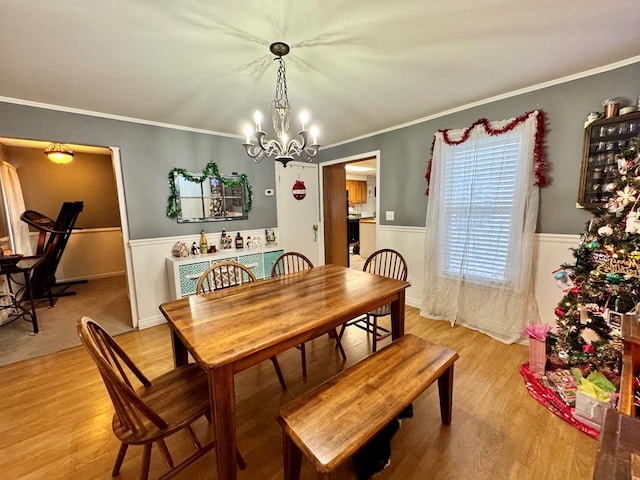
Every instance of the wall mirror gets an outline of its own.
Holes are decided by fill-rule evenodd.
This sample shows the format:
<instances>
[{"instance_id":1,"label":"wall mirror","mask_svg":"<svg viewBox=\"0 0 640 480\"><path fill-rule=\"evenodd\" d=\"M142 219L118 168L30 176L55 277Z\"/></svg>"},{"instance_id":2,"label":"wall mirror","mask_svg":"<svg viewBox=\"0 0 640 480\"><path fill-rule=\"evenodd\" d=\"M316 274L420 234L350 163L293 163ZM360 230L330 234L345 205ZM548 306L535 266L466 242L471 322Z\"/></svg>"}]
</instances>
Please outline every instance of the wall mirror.
<instances>
[{"instance_id":1,"label":"wall mirror","mask_svg":"<svg viewBox=\"0 0 640 480\"><path fill-rule=\"evenodd\" d=\"M238 174L234 172L230 174L220 174L215 163L209 163L202 173L191 173L179 168L172 170L169 175L170 193L167 210L167 216L176 218L178 223L238 220L248 219L248 213L251 209L252 197L251 189L245 174Z\"/></svg>"}]
</instances>

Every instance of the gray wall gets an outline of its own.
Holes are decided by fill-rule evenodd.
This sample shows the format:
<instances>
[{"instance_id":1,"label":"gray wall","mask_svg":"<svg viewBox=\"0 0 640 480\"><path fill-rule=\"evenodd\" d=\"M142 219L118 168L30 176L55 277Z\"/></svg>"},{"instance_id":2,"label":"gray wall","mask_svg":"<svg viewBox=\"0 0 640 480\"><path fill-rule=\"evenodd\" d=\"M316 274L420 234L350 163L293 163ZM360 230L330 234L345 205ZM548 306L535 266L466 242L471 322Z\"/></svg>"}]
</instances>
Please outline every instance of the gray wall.
<instances>
[{"instance_id":1,"label":"gray wall","mask_svg":"<svg viewBox=\"0 0 640 480\"><path fill-rule=\"evenodd\" d=\"M546 113L547 127L545 146L548 186L541 189L539 218L537 232L542 233L575 234L582 232L591 214L576 208L583 144L584 123L589 112L602 110L601 103L606 98L623 97L634 103L640 94L640 62L621 68L487 104L404 128L335 147L322 150L320 156L322 162L376 150L381 150L380 165L380 223L407 226L425 226L427 199L424 194L426 184L424 177L433 135L438 129L451 129L467 127L478 119L500 120L518 116L528 111L542 109ZM385 221L384 211L395 210L394 222ZM426 91L425 95L438 93Z\"/></svg>"},{"instance_id":2,"label":"gray wall","mask_svg":"<svg viewBox=\"0 0 640 480\"><path fill-rule=\"evenodd\" d=\"M63 142L64 143L120 147L122 168L131 240L195 234L204 228L206 232L219 232L224 228L233 230L254 229L276 226L276 196L266 197L263 190L276 187L273 161L267 160L257 164L245 155L240 139L196 133L173 129L49 110L33 107L0 102L0 137ZM185 224L177 224L176 220L167 217L165 213L169 194L168 175L173 168L180 167L193 172L201 172L209 161L216 162L221 173L246 173L254 191L253 207L247 220Z\"/></svg>"},{"instance_id":3,"label":"gray wall","mask_svg":"<svg viewBox=\"0 0 640 480\"><path fill-rule=\"evenodd\" d=\"M196 234L203 228L208 232L217 232L223 228L235 230L271 227L277 225L275 196L264 197L264 189L275 187L273 162L268 159L257 165L245 155L239 139L183 131L0 102L0 137L53 141L120 148L131 239L137 239ZM589 112L601 109L602 99L620 96L635 100L640 93L640 62L622 68L488 104L401 129L321 151L319 157L321 162L381 149L381 189L380 194L381 210L378 214L381 223L408 226L424 226L426 214L425 182L424 177L432 136L438 128L462 128L483 117L493 120L506 119L540 107L547 115L546 155L550 185L542 189L538 229L542 233L580 233L591 214L575 209L581 163L584 121ZM165 215L168 193L167 175L175 166L199 173L210 160L216 162L222 174L233 171L247 174L254 191L254 205L248 220L214 223L179 224ZM388 210L395 210L395 222L385 222L383 213ZM438 92L425 92L434 95Z\"/></svg>"}]
</instances>

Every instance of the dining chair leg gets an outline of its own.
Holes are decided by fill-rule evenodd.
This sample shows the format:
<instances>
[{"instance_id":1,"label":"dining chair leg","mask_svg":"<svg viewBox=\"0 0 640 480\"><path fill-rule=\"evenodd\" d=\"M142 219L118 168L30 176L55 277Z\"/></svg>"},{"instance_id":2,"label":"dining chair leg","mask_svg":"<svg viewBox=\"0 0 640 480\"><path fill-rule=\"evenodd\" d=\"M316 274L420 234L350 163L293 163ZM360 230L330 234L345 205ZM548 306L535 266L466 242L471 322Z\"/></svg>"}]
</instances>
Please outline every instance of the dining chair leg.
<instances>
[{"instance_id":1,"label":"dining chair leg","mask_svg":"<svg viewBox=\"0 0 640 480\"><path fill-rule=\"evenodd\" d=\"M299 347L301 354L301 359L303 376L303 380L306 381L307 379L307 371L306 354L306 350L305 345L303 342Z\"/></svg>"},{"instance_id":2,"label":"dining chair leg","mask_svg":"<svg viewBox=\"0 0 640 480\"><path fill-rule=\"evenodd\" d=\"M148 443L143 446L142 466L140 475L139 480L148 480L150 465L151 452L152 444Z\"/></svg>"},{"instance_id":3,"label":"dining chair leg","mask_svg":"<svg viewBox=\"0 0 640 480\"><path fill-rule=\"evenodd\" d=\"M277 375L283 391L287 390L286 384L281 371L277 358L274 356L270 358L272 362Z\"/></svg>"},{"instance_id":4,"label":"dining chair leg","mask_svg":"<svg viewBox=\"0 0 640 480\"><path fill-rule=\"evenodd\" d=\"M241 471L246 469L246 464L239 450L236 447L236 460L237 464Z\"/></svg>"},{"instance_id":5,"label":"dining chair leg","mask_svg":"<svg viewBox=\"0 0 640 480\"><path fill-rule=\"evenodd\" d=\"M336 329L333 330L329 332L329 337L335 340L336 344L336 348L339 350L344 361L346 361L346 354L341 343L341 338Z\"/></svg>"},{"instance_id":6,"label":"dining chair leg","mask_svg":"<svg viewBox=\"0 0 640 480\"><path fill-rule=\"evenodd\" d=\"M367 326L372 332L372 353L375 353L377 350L377 316L373 315L373 316L367 314Z\"/></svg>"},{"instance_id":7,"label":"dining chair leg","mask_svg":"<svg viewBox=\"0 0 640 480\"><path fill-rule=\"evenodd\" d=\"M343 336L345 329L347 325L347 323L344 323L341 328L340 331L339 336L338 334L338 339L341 340ZM336 347L337 349L337 344Z\"/></svg>"},{"instance_id":8,"label":"dining chair leg","mask_svg":"<svg viewBox=\"0 0 640 480\"><path fill-rule=\"evenodd\" d=\"M128 446L128 444L123 443L122 442L119 450L117 456L112 472L112 477L118 476L124 459L127 452Z\"/></svg>"},{"instance_id":9,"label":"dining chair leg","mask_svg":"<svg viewBox=\"0 0 640 480\"><path fill-rule=\"evenodd\" d=\"M163 438L158 440L158 445L167 466L170 470L174 469L174 463L169 451Z\"/></svg>"}]
</instances>

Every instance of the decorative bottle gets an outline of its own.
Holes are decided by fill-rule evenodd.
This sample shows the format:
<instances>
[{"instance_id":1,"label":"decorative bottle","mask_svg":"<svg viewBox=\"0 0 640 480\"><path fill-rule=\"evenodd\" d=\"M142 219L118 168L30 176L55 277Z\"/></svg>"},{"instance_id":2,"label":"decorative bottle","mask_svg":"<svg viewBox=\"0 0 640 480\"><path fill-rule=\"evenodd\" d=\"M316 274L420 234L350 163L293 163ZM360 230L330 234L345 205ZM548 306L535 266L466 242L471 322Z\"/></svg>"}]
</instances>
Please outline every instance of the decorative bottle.
<instances>
[{"instance_id":1,"label":"decorative bottle","mask_svg":"<svg viewBox=\"0 0 640 480\"><path fill-rule=\"evenodd\" d=\"M204 230L202 230L200 236L200 245L199 243L201 253L204 254L208 252L208 243L206 235Z\"/></svg>"},{"instance_id":2,"label":"decorative bottle","mask_svg":"<svg viewBox=\"0 0 640 480\"><path fill-rule=\"evenodd\" d=\"M241 249L244 247L244 243L243 238L240 234L240 232L238 232L236 237L235 240L235 245L236 249Z\"/></svg>"}]
</instances>

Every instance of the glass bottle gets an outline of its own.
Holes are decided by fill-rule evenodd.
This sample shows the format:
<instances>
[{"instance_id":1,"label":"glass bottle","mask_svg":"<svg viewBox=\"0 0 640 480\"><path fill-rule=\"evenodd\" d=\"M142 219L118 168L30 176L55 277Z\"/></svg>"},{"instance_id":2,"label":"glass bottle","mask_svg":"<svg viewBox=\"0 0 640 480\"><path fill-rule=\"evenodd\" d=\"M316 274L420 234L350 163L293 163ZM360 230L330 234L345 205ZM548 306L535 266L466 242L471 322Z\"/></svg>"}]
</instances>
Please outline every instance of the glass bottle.
<instances>
[{"instance_id":1,"label":"glass bottle","mask_svg":"<svg viewBox=\"0 0 640 480\"><path fill-rule=\"evenodd\" d=\"M200 236L200 252L203 254L207 253L208 249L208 243L206 235L204 230L202 230Z\"/></svg>"},{"instance_id":2,"label":"glass bottle","mask_svg":"<svg viewBox=\"0 0 640 480\"><path fill-rule=\"evenodd\" d=\"M244 247L243 238L240 234L240 232L238 232L236 237L235 240L235 245L236 249L241 249Z\"/></svg>"}]
</instances>

